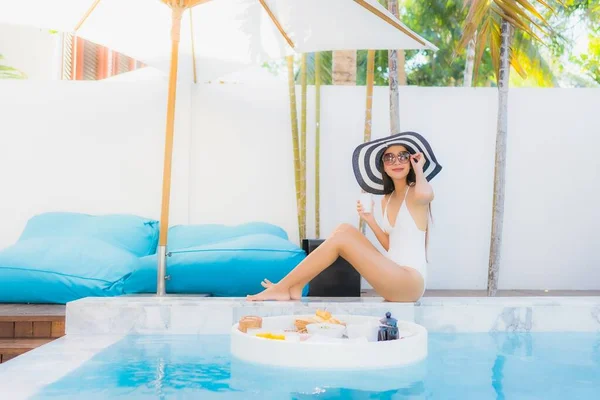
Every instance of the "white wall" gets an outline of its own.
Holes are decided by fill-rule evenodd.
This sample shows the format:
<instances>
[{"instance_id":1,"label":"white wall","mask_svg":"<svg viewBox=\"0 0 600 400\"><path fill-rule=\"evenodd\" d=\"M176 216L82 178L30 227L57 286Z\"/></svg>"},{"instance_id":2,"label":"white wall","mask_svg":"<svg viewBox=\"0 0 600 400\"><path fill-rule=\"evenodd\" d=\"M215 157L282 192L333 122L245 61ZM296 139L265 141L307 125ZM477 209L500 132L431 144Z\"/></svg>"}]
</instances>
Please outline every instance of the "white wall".
<instances>
[{"instance_id":1,"label":"white wall","mask_svg":"<svg viewBox=\"0 0 600 400\"><path fill-rule=\"evenodd\" d=\"M164 131L165 82L68 82L38 83L30 82L0 82L0 166L3 195L0 205L0 248L15 241L28 218L39 212L60 209L95 213L126 212L159 218ZM599 194L598 162L594 156L599 143L600 120L596 118L594 105L600 104L600 90L512 90L510 94L509 146L504 244L500 284L502 288L547 289L600 289L594 229L600 222L596 205ZM297 241L297 233L289 111L286 84L251 84L201 85L179 91L171 224L209 222L238 223L257 219L281 225ZM434 88L407 88L401 88L401 129L419 131L430 140L444 169L433 182L436 198L433 205L434 223L430 247L429 288L482 289L486 287L492 198L496 110L496 89ZM322 97L322 238L341 222L357 223L354 206L359 190L351 171L350 156L354 147L362 141L365 95L362 87L324 87ZM308 191L309 236L314 236L313 206L313 93L309 90ZM376 138L387 134L387 88L375 88L373 133Z\"/></svg>"},{"instance_id":2,"label":"white wall","mask_svg":"<svg viewBox=\"0 0 600 400\"><path fill-rule=\"evenodd\" d=\"M4 56L3 64L13 67L26 74L28 79L41 80L53 80L60 78L61 58L61 38L60 34L51 34L49 30L26 26L0 24L0 54Z\"/></svg>"},{"instance_id":3,"label":"white wall","mask_svg":"<svg viewBox=\"0 0 600 400\"><path fill-rule=\"evenodd\" d=\"M91 213L131 213L154 218L160 217L160 205L166 98L166 84L147 85L128 83L101 84L94 82L55 81L51 82L15 81L0 81L0 181L2 189L0 204L0 247L5 247L17 239L28 219L35 214L47 211L71 211ZM173 167L172 223L188 223L188 156L190 123L189 114L189 90L180 90L180 107L176 122L178 130L175 142L175 156L179 160Z\"/></svg>"},{"instance_id":4,"label":"white wall","mask_svg":"<svg viewBox=\"0 0 600 400\"><path fill-rule=\"evenodd\" d=\"M277 84L258 87L251 84L234 85L201 85L193 88L193 127L191 151L190 190L190 219L191 223L208 222L234 224L259 220L277 224L286 230L293 241L298 242L297 219L289 112L286 85Z\"/></svg>"},{"instance_id":5,"label":"white wall","mask_svg":"<svg viewBox=\"0 0 600 400\"><path fill-rule=\"evenodd\" d=\"M598 228L600 224L600 158L598 154L600 143L600 120L598 113L600 102L600 89L561 89L557 90L519 90L510 96L510 111L507 168L506 207L502 269L499 282L501 288L578 289L600 289L600 260Z\"/></svg>"},{"instance_id":6,"label":"white wall","mask_svg":"<svg viewBox=\"0 0 600 400\"><path fill-rule=\"evenodd\" d=\"M474 90L459 88L422 88L404 87L400 91L401 131L412 130L422 133L430 142L444 171L432 181L436 195L432 208L434 222L430 238L428 286L432 288L446 287L450 281L454 287L486 288L486 266L488 254L490 223L496 98L493 90ZM355 147L363 141L365 89L352 87L327 87L323 92L322 104L327 104L322 111L322 201L322 234L328 235L340 221L357 225L355 202L360 190L351 171L351 155ZM374 93L373 124L372 131L374 139L389 134L388 91L387 87L376 87ZM374 235L369 235L375 243Z\"/></svg>"}]
</instances>

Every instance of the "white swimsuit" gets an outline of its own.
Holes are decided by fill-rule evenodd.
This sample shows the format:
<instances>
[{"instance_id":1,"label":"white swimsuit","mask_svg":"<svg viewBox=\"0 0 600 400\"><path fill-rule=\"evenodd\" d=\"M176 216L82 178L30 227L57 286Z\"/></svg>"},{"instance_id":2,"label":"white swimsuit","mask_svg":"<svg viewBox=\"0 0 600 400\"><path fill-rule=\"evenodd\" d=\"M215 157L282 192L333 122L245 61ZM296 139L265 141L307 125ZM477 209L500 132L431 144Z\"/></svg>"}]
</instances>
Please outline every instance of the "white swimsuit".
<instances>
[{"instance_id":1,"label":"white swimsuit","mask_svg":"<svg viewBox=\"0 0 600 400\"><path fill-rule=\"evenodd\" d=\"M424 285L426 284L427 272L426 270L427 264L425 242L426 232L419 229L411 215L406 204L406 199L410 187L408 187L398 213L394 228L390 224L387 213L387 209L392 196L390 195L384 209L383 216L383 229L389 236L389 249L387 253L387 257L399 265L405 267L409 267L418 271L422 276L424 281Z\"/></svg>"}]
</instances>

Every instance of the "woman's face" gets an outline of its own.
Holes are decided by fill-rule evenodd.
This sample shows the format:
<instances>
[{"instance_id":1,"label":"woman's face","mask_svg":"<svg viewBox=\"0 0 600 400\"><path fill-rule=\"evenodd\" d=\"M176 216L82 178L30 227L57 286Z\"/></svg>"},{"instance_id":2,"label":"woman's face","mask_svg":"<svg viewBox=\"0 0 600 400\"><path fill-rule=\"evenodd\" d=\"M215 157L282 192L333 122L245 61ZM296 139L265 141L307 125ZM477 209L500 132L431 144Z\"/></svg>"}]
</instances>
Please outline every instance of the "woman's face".
<instances>
[{"instance_id":1,"label":"woman's face","mask_svg":"<svg viewBox=\"0 0 600 400\"><path fill-rule=\"evenodd\" d=\"M401 180L406 178L411 168L410 159L410 154L404 146L400 145L395 145L388 148L383 155L383 162L384 170L392 180Z\"/></svg>"}]
</instances>

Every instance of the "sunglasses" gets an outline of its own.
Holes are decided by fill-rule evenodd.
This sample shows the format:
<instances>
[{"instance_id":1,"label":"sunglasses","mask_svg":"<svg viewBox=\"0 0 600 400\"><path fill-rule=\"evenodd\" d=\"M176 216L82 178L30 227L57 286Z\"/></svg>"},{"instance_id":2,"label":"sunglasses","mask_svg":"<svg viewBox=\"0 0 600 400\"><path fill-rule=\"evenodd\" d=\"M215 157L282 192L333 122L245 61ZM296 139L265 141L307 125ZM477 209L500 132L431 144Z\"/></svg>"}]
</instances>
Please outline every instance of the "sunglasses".
<instances>
[{"instance_id":1,"label":"sunglasses","mask_svg":"<svg viewBox=\"0 0 600 400\"><path fill-rule=\"evenodd\" d=\"M387 153L383 155L383 161L385 165L391 165L395 164L396 160L398 160L400 164L405 164L409 162L410 158L410 153L407 151L403 151L397 154L398 155L391 153Z\"/></svg>"}]
</instances>

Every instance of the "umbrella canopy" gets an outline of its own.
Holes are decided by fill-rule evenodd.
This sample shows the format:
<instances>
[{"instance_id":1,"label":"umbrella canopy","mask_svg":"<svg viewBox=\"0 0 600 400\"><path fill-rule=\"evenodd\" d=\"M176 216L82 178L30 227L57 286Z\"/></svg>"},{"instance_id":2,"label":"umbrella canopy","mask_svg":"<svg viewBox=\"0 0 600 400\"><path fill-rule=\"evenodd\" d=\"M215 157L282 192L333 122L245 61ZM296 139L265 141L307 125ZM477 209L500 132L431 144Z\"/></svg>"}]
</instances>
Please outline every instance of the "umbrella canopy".
<instances>
[{"instance_id":1,"label":"umbrella canopy","mask_svg":"<svg viewBox=\"0 0 600 400\"><path fill-rule=\"evenodd\" d=\"M182 4L180 45L179 50L180 78L194 79L194 74L198 81L206 81L269 59L282 58L295 52L299 53L328 50L369 49L437 49L433 45L417 35L398 20L375 0L186 0L172 1L150 0L0 0L0 22L32 25L68 32L76 31L77 35L122 53L169 73L170 66L172 14L169 3Z\"/></svg>"},{"instance_id":2,"label":"umbrella canopy","mask_svg":"<svg viewBox=\"0 0 600 400\"><path fill-rule=\"evenodd\" d=\"M169 72L169 89L168 93L162 199L158 256L157 291L159 295L165 295L166 257L176 90L180 65L185 79L208 80L269 59L279 58L296 53L337 50L364 49L438 49L405 26L375 0L51 0L0 0L0 22L29 25L76 33L77 35Z\"/></svg>"}]
</instances>

